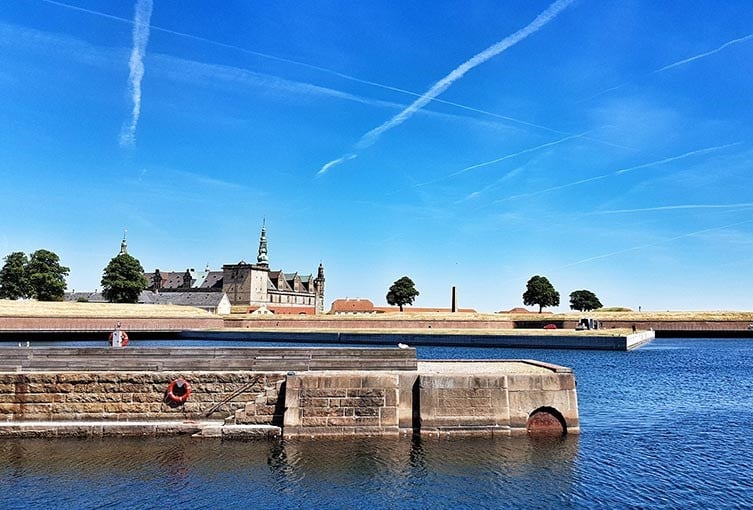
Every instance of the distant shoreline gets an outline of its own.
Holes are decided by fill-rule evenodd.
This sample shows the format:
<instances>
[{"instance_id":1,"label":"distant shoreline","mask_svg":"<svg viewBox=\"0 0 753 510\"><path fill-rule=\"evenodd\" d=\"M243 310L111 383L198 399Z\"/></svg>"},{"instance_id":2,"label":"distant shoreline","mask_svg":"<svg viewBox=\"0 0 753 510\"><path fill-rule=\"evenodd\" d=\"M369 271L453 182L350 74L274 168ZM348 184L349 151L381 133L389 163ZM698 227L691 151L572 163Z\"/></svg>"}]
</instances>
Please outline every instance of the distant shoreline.
<instances>
[{"instance_id":1,"label":"distant shoreline","mask_svg":"<svg viewBox=\"0 0 753 510\"><path fill-rule=\"evenodd\" d=\"M748 329L753 322L753 312L726 311L670 312L590 312L505 314L455 313L387 313L368 315L260 315L234 314L224 316L214 315L196 308L165 305L130 305L126 304L45 302L0 300L0 334L19 333L94 333L111 331L118 320L128 332L177 333L187 330L228 331L236 330L310 332L411 332L457 334L472 331L476 334L520 334L555 335L624 334L633 330L655 330L658 336L697 336L701 335L720 336L728 335L753 337L753 330ZM591 331L574 331L582 317L589 317L599 322L601 328ZM543 330L545 325L553 325L557 329Z\"/></svg>"}]
</instances>

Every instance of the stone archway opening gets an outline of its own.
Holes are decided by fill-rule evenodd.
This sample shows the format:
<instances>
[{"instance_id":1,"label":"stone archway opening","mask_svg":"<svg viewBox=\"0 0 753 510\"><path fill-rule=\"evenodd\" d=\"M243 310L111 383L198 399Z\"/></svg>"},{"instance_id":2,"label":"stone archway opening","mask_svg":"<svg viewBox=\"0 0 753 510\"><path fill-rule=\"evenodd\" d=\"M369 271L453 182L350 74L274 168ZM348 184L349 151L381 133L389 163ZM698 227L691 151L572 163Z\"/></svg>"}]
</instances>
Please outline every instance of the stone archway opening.
<instances>
[{"instance_id":1,"label":"stone archway opening","mask_svg":"<svg viewBox=\"0 0 753 510\"><path fill-rule=\"evenodd\" d=\"M560 412L553 408L549 407L542 407L533 411L528 417L526 428L529 435L537 437L560 437L567 434L567 427L564 418Z\"/></svg>"}]
</instances>

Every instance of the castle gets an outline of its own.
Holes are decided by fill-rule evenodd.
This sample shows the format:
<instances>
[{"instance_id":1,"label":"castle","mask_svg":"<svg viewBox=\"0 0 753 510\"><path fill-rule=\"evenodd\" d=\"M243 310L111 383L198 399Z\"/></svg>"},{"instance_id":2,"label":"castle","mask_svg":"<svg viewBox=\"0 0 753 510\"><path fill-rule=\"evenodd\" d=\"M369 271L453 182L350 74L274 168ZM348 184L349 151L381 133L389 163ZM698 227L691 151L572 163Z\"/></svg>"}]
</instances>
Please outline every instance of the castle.
<instances>
[{"instance_id":1,"label":"castle","mask_svg":"<svg viewBox=\"0 0 753 510\"><path fill-rule=\"evenodd\" d=\"M288 273L270 270L267 249L266 226L262 225L256 264L250 264L242 260L236 264L224 264L221 271L211 271L208 267L203 271L196 272L194 268L181 272L162 272L158 269L144 275L151 284L148 289L156 293L181 292L222 292L227 296L232 306L246 307L247 312L266 313L324 314L324 266L320 263L315 277L311 274Z\"/></svg>"}]
</instances>

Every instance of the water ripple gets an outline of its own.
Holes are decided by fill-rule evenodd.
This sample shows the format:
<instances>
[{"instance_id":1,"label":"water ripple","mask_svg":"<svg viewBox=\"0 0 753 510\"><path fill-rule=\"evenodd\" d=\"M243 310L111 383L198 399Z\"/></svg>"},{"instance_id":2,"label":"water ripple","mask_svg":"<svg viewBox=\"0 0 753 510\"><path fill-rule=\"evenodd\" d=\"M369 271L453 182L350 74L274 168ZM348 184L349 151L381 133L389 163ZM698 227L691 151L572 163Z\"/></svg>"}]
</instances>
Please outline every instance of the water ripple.
<instances>
[{"instance_id":1,"label":"water ripple","mask_svg":"<svg viewBox=\"0 0 753 510\"><path fill-rule=\"evenodd\" d=\"M753 508L753 441L749 440L753 413L753 343L741 340L657 340L647 347L630 353L488 349L418 349L422 358L533 358L574 367L577 376L582 435L543 441L516 438L431 440L417 438L304 441L229 442L183 438L55 440L0 440L0 508L18 509L93 508L329 508L408 509L503 508Z\"/></svg>"}]
</instances>

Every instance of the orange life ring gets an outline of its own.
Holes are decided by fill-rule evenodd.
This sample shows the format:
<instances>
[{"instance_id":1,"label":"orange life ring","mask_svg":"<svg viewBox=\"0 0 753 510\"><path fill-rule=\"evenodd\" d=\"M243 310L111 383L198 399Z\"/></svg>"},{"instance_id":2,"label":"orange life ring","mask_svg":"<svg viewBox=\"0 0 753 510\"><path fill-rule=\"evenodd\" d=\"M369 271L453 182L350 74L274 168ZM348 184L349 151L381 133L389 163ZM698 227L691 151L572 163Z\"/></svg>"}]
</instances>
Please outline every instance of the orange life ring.
<instances>
[{"instance_id":1,"label":"orange life ring","mask_svg":"<svg viewBox=\"0 0 753 510\"><path fill-rule=\"evenodd\" d=\"M129 339L127 334L125 331L121 331L121 346L124 347L128 345ZM110 332L109 337L109 341L112 346L114 332Z\"/></svg>"},{"instance_id":2,"label":"orange life ring","mask_svg":"<svg viewBox=\"0 0 753 510\"><path fill-rule=\"evenodd\" d=\"M191 389L189 384L185 379L180 378L170 382L167 389L166 395L169 400L176 403L184 403L189 397L191 393Z\"/></svg>"}]
</instances>

